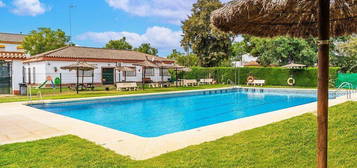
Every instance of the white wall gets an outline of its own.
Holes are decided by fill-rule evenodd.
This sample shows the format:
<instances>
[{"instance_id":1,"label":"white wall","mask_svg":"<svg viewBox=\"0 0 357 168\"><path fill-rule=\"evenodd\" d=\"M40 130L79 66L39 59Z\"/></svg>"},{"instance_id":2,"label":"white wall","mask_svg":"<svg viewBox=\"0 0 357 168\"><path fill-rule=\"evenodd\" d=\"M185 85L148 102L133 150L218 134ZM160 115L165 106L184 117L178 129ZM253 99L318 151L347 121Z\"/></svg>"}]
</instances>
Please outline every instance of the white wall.
<instances>
[{"instance_id":1,"label":"white wall","mask_svg":"<svg viewBox=\"0 0 357 168\"><path fill-rule=\"evenodd\" d=\"M22 71L23 64L22 61L18 60L13 60L15 61L12 61L12 88L13 92L15 90L19 90L19 84L23 82L23 78Z\"/></svg>"},{"instance_id":2,"label":"white wall","mask_svg":"<svg viewBox=\"0 0 357 168\"><path fill-rule=\"evenodd\" d=\"M23 62L20 60L13 60L11 61L12 67L11 72L12 80L12 91L18 91L19 89L19 83L22 83L23 81L23 72L22 74ZM2 51L13 52L22 52L25 50L21 49L17 49L18 46L20 46L20 44L16 44L0 43L0 45L5 45L5 48L1 48L0 50Z\"/></svg>"},{"instance_id":3,"label":"white wall","mask_svg":"<svg viewBox=\"0 0 357 168\"><path fill-rule=\"evenodd\" d=\"M33 63L26 63L24 64L25 72L25 81L26 83L37 84L44 82L46 79L46 62L37 62ZM34 67L35 69L35 74L34 71Z\"/></svg>"},{"instance_id":4,"label":"white wall","mask_svg":"<svg viewBox=\"0 0 357 168\"><path fill-rule=\"evenodd\" d=\"M0 45L5 45L5 48L1 51L16 52L22 52L25 50L21 49L17 49L18 46L20 46L20 44L12 44L4 43L0 43Z\"/></svg>"},{"instance_id":5,"label":"white wall","mask_svg":"<svg viewBox=\"0 0 357 168\"><path fill-rule=\"evenodd\" d=\"M246 54L242 55L242 61L233 61L232 63L234 67L244 67L244 64L249 62L256 61L257 61L258 58L253 56L249 54Z\"/></svg>"},{"instance_id":6,"label":"white wall","mask_svg":"<svg viewBox=\"0 0 357 168\"><path fill-rule=\"evenodd\" d=\"M31 72L31 81L33 84L33 66L36 69L35 82L37 84L43 83L46 79L49 75L54 81L55 78L60 77L60 74L62 74L62 84L67 84L76 83L77 78L76 77L76 71L61 70L61 67L69 65L76 63L75 61L71 62L59 61L44 61L42 62L35 62L29 63L25 65L26 69L26 78L28 78L28 69L30 66ZM97 69L94 70L94 83L102 83L102 68L112 68L116 67L117 63L91 62L87 62L90 64L93 64L97 66ZM127 76L126 81L135 82L141 82L142 78L142 69L140 66L136 66L136 76ZM152 81L157 82L161 81L160 71L157 67L155 70L155 76L146 76L146 78L151 78ZM115 82L119 82L119 74L121 81L125 80L123 76L123 72L116 71L114 78ZM84 83L92 83L92 78L90 77L84 77ZM128 63L121 63L122 66L133 66L132 64ZM167 81L171 76L164 76L164 80ZM80 77L79 80L80 84L82 81L82 77ZM28 83L27 79L26 80Z\"/></svg>"}]
</instances>

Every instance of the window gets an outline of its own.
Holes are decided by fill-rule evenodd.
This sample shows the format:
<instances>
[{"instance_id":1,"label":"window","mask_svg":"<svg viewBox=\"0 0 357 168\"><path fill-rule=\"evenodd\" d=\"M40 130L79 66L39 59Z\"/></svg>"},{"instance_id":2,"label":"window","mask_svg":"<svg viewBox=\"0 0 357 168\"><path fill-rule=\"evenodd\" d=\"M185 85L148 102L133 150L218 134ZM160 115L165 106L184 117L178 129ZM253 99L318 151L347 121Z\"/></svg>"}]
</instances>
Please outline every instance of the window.
<instances>
[{"instance_id":1,"label":"window","mask_svg":"<svg viewBox=\"0 0 357 168\"><path fill-rule=\"evenodd\" d=\"M168 69L160 69L160 76L169 76L169 72Z\"/></svg>"},{"instance_id":2,"label":"window","mask_svg":"<svg viewBox=\"0 0 357 168\"><path fill-rule=\"evenodd\" d=\"M28 75L28 84L31 84L31 68L28 68L28 73L27 71Z\"/></svg>"},{"instance_id":3,"label":"window","mask_svg":"<svg viewBox=\"0 0 357 168\"><path fill-rule=\"evenodd\" d=\"M24 66L22 70L23 77L22 82L25 83L26 83L26 78L27 80L26 75L26 68Z\"/></svg>"},{"instance_id":4,"label":"window","mask_svg":"<svg viewBox=\"0 0 357 168\"><path fill-rule=\"evenodd\" d=\"M33 75L33 82L35 85L36 81L36 69L37 68L33 67L33 73L32 71Z\"/></svg>"},{"instance_id":5,"label":"window","mask_svg":"<svg viewBox=\"0 0 357 168\"><path fill-rule=\"evenodd\" d=\"M125 71L127 77L135 77L136 75L136 70L134 71Z\"/></svg>"},{"instance_id":6,"label":"window","mask_svg":"<svg viewBox=\"0 0 357 168\"><path fill-rule=\"evenodd\" d=\"M145 71L145 76L154 76L154 68L146 68Z\"/></svg>"},{"instance_id":7,"label":"window","mask_svg":"<svg viewBox=\"0 0 357 168\"><path fill-rule=\"evenodd\" d=\"M79 73L78 76L81 77L92 77L92 74L95 72L92 70L87 71L79 70L78 73Z\"/></svg>"}]
</instances>

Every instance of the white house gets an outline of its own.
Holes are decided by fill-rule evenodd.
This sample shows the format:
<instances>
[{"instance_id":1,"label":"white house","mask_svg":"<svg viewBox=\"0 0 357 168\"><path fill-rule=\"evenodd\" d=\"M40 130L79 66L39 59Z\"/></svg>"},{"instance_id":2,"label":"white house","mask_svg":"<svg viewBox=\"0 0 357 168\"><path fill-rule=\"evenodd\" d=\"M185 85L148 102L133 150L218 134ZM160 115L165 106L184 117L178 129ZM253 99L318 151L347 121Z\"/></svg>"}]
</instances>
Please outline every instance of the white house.
<instances>
[{"instance_id":1,"label":"white house","mask_svg":"<svg viewBox=\"0 0 357 168\"><path fill-rule=\"evenodd\" d=\"M23 82L22 70L23 66L23 61L29 56L24 53L23 47L21 45L25 35L21 34L0 33L0 94L19 94L19 83Z\"/></svg>"},{"instance_id":2,"label":"white house","mask_svg":"<svg viewBox=\"0 0 357 168\"><path fill-rule=\"evenodd\" d=\"M255 57L249 54L244 54L243 56L242 54L241 61L236 61L232 62L234 67L243 67L247 64L248 67L249 65L250 64L257 61L257 57Z\"/></svg>"},{"instance_id":3,"label":"white house","mask_svg":"<svg viewBox=\"0 0 357 168\"><path fill-rule=\"evenodd\" d=\"M24 61L24 73L25 83L38 85L49 79L54 80L61 77L63 85L76 83L76 71L70 71L61 69L61 67L70 65L80 61L86 62L89 64L93 64L98 68L91 72L79 72L80 82L88 83L92 83L92 73L94 77L93 83L97 84L110 85L119 82L127 81L134 82L142 82L143 67L134 64L149 60L158 63L172 64L174 61L164 58L133 51L98 48L72 46L69 46L32 56ZM167 81L170 79L170 75L167 69L153 68L146 68L145 80L150 80L154 82ZM119 72L114 69L118 66L129 66L135 68L135 72Z\"/></svg>"}]
</instances>

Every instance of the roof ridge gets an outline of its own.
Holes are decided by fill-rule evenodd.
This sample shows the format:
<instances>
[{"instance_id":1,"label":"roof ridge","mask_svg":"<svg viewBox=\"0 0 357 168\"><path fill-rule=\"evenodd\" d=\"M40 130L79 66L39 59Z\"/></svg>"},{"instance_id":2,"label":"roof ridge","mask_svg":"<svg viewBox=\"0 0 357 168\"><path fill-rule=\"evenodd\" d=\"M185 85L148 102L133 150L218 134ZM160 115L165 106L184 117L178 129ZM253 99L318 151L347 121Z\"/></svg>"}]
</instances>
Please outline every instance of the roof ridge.
<instances>
[{"instance_id":1,"label":"roof ridge","mask_svg":"<svg viewBox=\"0 0 357 168\"><path fill-rule=\"evenodd\" d=\"M169 59L165 57L156 56L158 55L153 55L141 52L135 50L119 49L103 48L96 47L80 46L71 46L69 47L83 48L98 49L106 50L121 51L125 51L138 53L142 54L146 56L151 56L156 57Z\"/></svg>"},{"instance_id":2,"label":"roof ridge","mask_svg":"<svg viewBox=\"0 0 357 168\"><path fill-rule=\"evenodd\" d=\"M0 53L13 53L26 54L24 52L16 51L0 51Z\"/></svg>"},{"instance_id":3,"label":"roof ridge","mask_svg":"<svg viewBox=\"0 0 357 168\"><path fill-rule=\"evenodd\" d=\"M134 51L132 50L118 49L105 48L95 47L80 46L71 46L69 47L83 48L99 49L106 50L122 51Z\"/></svg>"},{"instance_id":4,"label":"roof ridge","mask_svg":"<svg viewBox=\"0 0 357 168\"><path fill-rule=\"evenodd\" d=\"M53 53L63 50L72 46L65 46L60 48L59 48L45 52L37 54L33 56L30 57L37 57L46 56Z\"/></svg>"},{"instance_id":5,"label":"roof ridge","mask_svg":"<svg viewBox=\"0 0 357 168\"><path fill-rule=\"evenodd\" d=\"M0 32L0 34L14 35L18 35L29 36L27 34L13 33Z\"/></svg>"},{"instance_id":6,"label":"roof ridge","mask_svg":"<svg viewBox=\"0 0 357 168\"><path fill-rule=\"evenodd\" d=\"M126 50L109 49L103 48L87 47L81 46L65 46L54 50L45 52L31 56L30 59L34 59L42 57L55 57L82 58L86 58L107 59L121 59L138 60L143 61L147 56L150 60L154 59L156 61L173 61L173 60L163 57L152 55L147 54L136 51Z\"/></svg>"}]
</instances>

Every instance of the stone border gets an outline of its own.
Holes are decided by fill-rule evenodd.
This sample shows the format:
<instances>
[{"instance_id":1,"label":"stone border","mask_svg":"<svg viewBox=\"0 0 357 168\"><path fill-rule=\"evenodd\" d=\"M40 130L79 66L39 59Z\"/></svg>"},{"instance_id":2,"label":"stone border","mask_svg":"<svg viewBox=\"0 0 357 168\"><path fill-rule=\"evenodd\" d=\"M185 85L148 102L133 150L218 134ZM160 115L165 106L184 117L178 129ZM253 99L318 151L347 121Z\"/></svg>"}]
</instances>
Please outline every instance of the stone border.
<instances>
[{"instance_id":1,"label":"stone border","mask_svg":"<svg viewBox=\"0 0 357 168\"><path fill-rule=\"evenodd\" d=\"M216 140L226 136L230 136L239 132L263 126L272 123L280 121L306 113L315 111L317 104L316 102L293 107L276 111L270 112L248 117L206 126L193 129L152 138L146 138L127 133L91 123L68 117L53 113L30 107L21 102L7 103L0 104L2 111L0 115L8 115L12 114L21 115L30 119L62 131L61 135L72 134L96 143L125 156L129 156L133 159L138 160L142 160L147 159L169 152L184 148L191 145L195 145L210 141ZM151 95L177 93L182 93L232 88L220 88L197 90L169 92L145 94L126 95L122 96L98 97L101 99L134 96ZM332 106L348 101L345 95L329 101L331 107ZM62 102L66 101L98 99L98 98L82 98L80 99L52 100L44 102ZM275 89L281 89L286 90L285 88L272 88ZM314 89L301 89L303 90L316 90ZM295 90L301 90L299 89L292 89Z\"/></svg>"}]
</instances>

